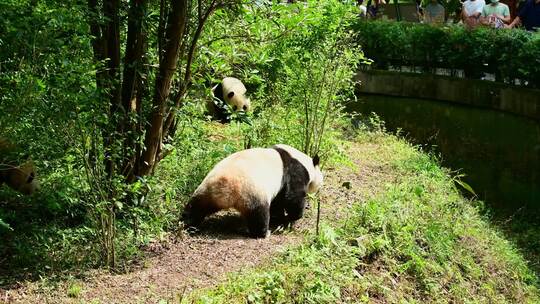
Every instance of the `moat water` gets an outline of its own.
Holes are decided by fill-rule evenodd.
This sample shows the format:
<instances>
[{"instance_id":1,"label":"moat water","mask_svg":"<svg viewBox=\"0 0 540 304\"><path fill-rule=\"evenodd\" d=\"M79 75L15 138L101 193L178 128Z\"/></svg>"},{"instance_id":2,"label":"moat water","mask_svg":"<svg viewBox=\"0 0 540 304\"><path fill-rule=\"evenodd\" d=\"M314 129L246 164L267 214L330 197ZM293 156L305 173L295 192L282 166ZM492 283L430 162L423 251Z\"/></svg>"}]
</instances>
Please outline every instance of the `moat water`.
<instances>
[{"instance_id":1,"label":"moat water","mask_svg":"<svg viewBox=\"0 0 540 304\"><path fill-rule=\"evenodd\" d=\"M493 110L468 107L450 103L429 100L372 95L360 95L357 102L350 105L348 110L360 113L360 119L367 117L375 112L384 122L387 130L393 132L398 131L411 141L439 155L443 166L467 175L461 179L473 188L479 198L495 209L513 212L528 210L540 211L540 122L511 114Z\"/></svg>"}]
</instances>

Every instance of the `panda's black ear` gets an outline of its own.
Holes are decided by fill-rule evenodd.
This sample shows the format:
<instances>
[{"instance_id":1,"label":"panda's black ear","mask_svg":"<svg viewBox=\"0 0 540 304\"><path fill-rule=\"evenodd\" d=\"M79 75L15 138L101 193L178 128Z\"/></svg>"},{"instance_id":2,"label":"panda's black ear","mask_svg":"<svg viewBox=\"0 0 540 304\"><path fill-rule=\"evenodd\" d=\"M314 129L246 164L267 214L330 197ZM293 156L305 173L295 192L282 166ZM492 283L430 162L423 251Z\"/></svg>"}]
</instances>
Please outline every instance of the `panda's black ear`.
<instances>
[{"instance_id":1,"label":"panda's black ear","mask_svg":"<svg viewBox=\"0 0 540 304\"><path fill-rule=\"evenodd\" d=\"M314 166L318 166L320 162L320 159L317 153L313 158L312 161L313 159L313 164Z\"/></svg>"},{"instance_id":2,"label":"panda's black ear","mask_svg":"<svg viewBox=\"0 0 540 304\"><path fill-rule=\"evenodd\" d=\"M232 91L230 92L229 92L227 96L228 96L229 99L233 97L235 93Z\"/></svg>"}]
</instances>

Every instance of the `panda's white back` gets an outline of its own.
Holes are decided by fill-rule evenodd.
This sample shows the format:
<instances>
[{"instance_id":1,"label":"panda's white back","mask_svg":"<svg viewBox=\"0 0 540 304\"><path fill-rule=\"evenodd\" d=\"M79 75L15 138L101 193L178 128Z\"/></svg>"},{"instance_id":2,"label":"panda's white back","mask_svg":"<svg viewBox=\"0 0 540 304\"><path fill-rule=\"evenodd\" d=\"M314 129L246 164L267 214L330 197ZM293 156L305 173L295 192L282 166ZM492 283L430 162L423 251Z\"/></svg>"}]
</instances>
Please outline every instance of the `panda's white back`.
<instances>
[{"instance_id":1,"label":"panda's white back","mask_svg":"<svg viewBox=\"0 0 540 304\"><path fill-rule=\"evenodd\" d=\"M241 209L245 208L245 200L249 199L249 195L255 195L262 200L268 203L277 195L280 190L282 185L283 169L283 163L278 152L274 149L255 148L237 152L220 161L208 174L195 192L195 195L202 195L211 196L213 201L222 209L233 207L242 212Z\"/></svg>"}]
</instances>

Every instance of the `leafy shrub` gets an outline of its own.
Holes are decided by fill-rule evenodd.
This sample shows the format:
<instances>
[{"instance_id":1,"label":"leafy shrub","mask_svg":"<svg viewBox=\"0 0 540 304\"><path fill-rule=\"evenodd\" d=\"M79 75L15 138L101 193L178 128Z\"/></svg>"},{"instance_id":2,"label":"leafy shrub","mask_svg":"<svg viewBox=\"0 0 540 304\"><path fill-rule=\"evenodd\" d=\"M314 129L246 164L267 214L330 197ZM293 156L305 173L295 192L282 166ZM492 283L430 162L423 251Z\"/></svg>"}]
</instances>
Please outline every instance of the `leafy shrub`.
<instances>
[{"instance_id":1,"label":"leafy shrub","mask_svg":"<svg viewBox=\"0 0 540 304\"><path fill-rule=\"evenodd\" d=\"M433 72L435 68L443 68L466 71L464 76L478 78L484 73L494 73L498 81L514 84L517 78L528 86L540 88L540 36L532 33L517 29L507 30L496 30L489 28L480 28L473 30L468 30L461 26L452 26L436 27L429 25L402 22L372 21L367 22L359 20L352 27L357 33L357 42L362 48L367 57L374 60L373 67L379 69L387 69L391 66L399 67L404 66L418 67L425 72Z\"/></svg>"},{"instance_id":2,"label":"leafy shrub","mask_svg":"<svg viewBox=\"0 0 540 304\"><path fill-rule=\"evenodd\" d=\"M222 77L232 74L243 79L249 90L255 109L255 116L259 122L252 121L252 128L246 129L249 142L257 146L264 146L280 142L291 144L309 154L314 154L320 150L327 152L332 148L328 141L333 136L325 136L325 133L331 131L328 127L341 117L343 101L354 97L354 84L352 79L359 61L363 59L363 53L353 48L352 40L348 29L351 23L357 16L356 8L352 5L333 0L323 1L308 1L291 4L278 3L252 6L246 8L245 18L239 20L237 15L230 16L220 11L211 22L215 22L207 29L213 33L208 37L233 37L229 39L209 39L209 46L203 49L202 62L212 62L212 70L206 71L201 67L201 73L206 74L203 78L215 81ZM278 125L271 121L273 116L285 114L284 125ZM265 112L266 108L278 105L270 112ZM286 113L280 113L279 107L284 107ZM279 133L271 133L272 130L281 129ZM229 22L223 22L223 18L231 18Z\"/></svg>"}]
</instances>

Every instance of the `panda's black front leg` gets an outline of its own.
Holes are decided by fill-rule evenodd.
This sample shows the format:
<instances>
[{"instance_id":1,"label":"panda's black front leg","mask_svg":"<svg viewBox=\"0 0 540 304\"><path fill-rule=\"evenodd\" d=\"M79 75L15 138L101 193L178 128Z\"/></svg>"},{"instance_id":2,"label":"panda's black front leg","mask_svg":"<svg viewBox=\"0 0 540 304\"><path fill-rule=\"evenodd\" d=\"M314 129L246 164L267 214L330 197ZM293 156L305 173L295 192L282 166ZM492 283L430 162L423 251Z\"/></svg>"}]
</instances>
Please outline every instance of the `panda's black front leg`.
<instances>
[{"instance_id":1,"label":"panda's black front leg","mask_svg":"<svg viewBox=\"0 0 540 304\"><path fill-rule=\"evenodd\" d=\"M303 217L304 212L306 205L306 200L304 196L299 196L301 197L296 197L289 202L285 207L286 213L287 211L287 216L286 221L291 224Z\"/></svg>"},{"instance_id":2,"label":"panda's black front leg","mask_svg":"<svg viewBox=\"0 0 540 304\"><path fill-rule=\"evenodd\" d=\"M282 199L276 199L271 203L270 210L270 226L274 228L278 227L278 226L286 224L285 203Z\"/></svg>"},{"instance_id":3,"label":"panda's black front leg","mask_svg":"<svg viewBox=\"0 0 540 304\"><path fill-rule=\"evenodd\" d=\"M250 236L254 238L265 238L268 234L269 230L270 214L270 208L267 206L259 206L249 211L246 217Z\"/></svg>"}]
</instances>

